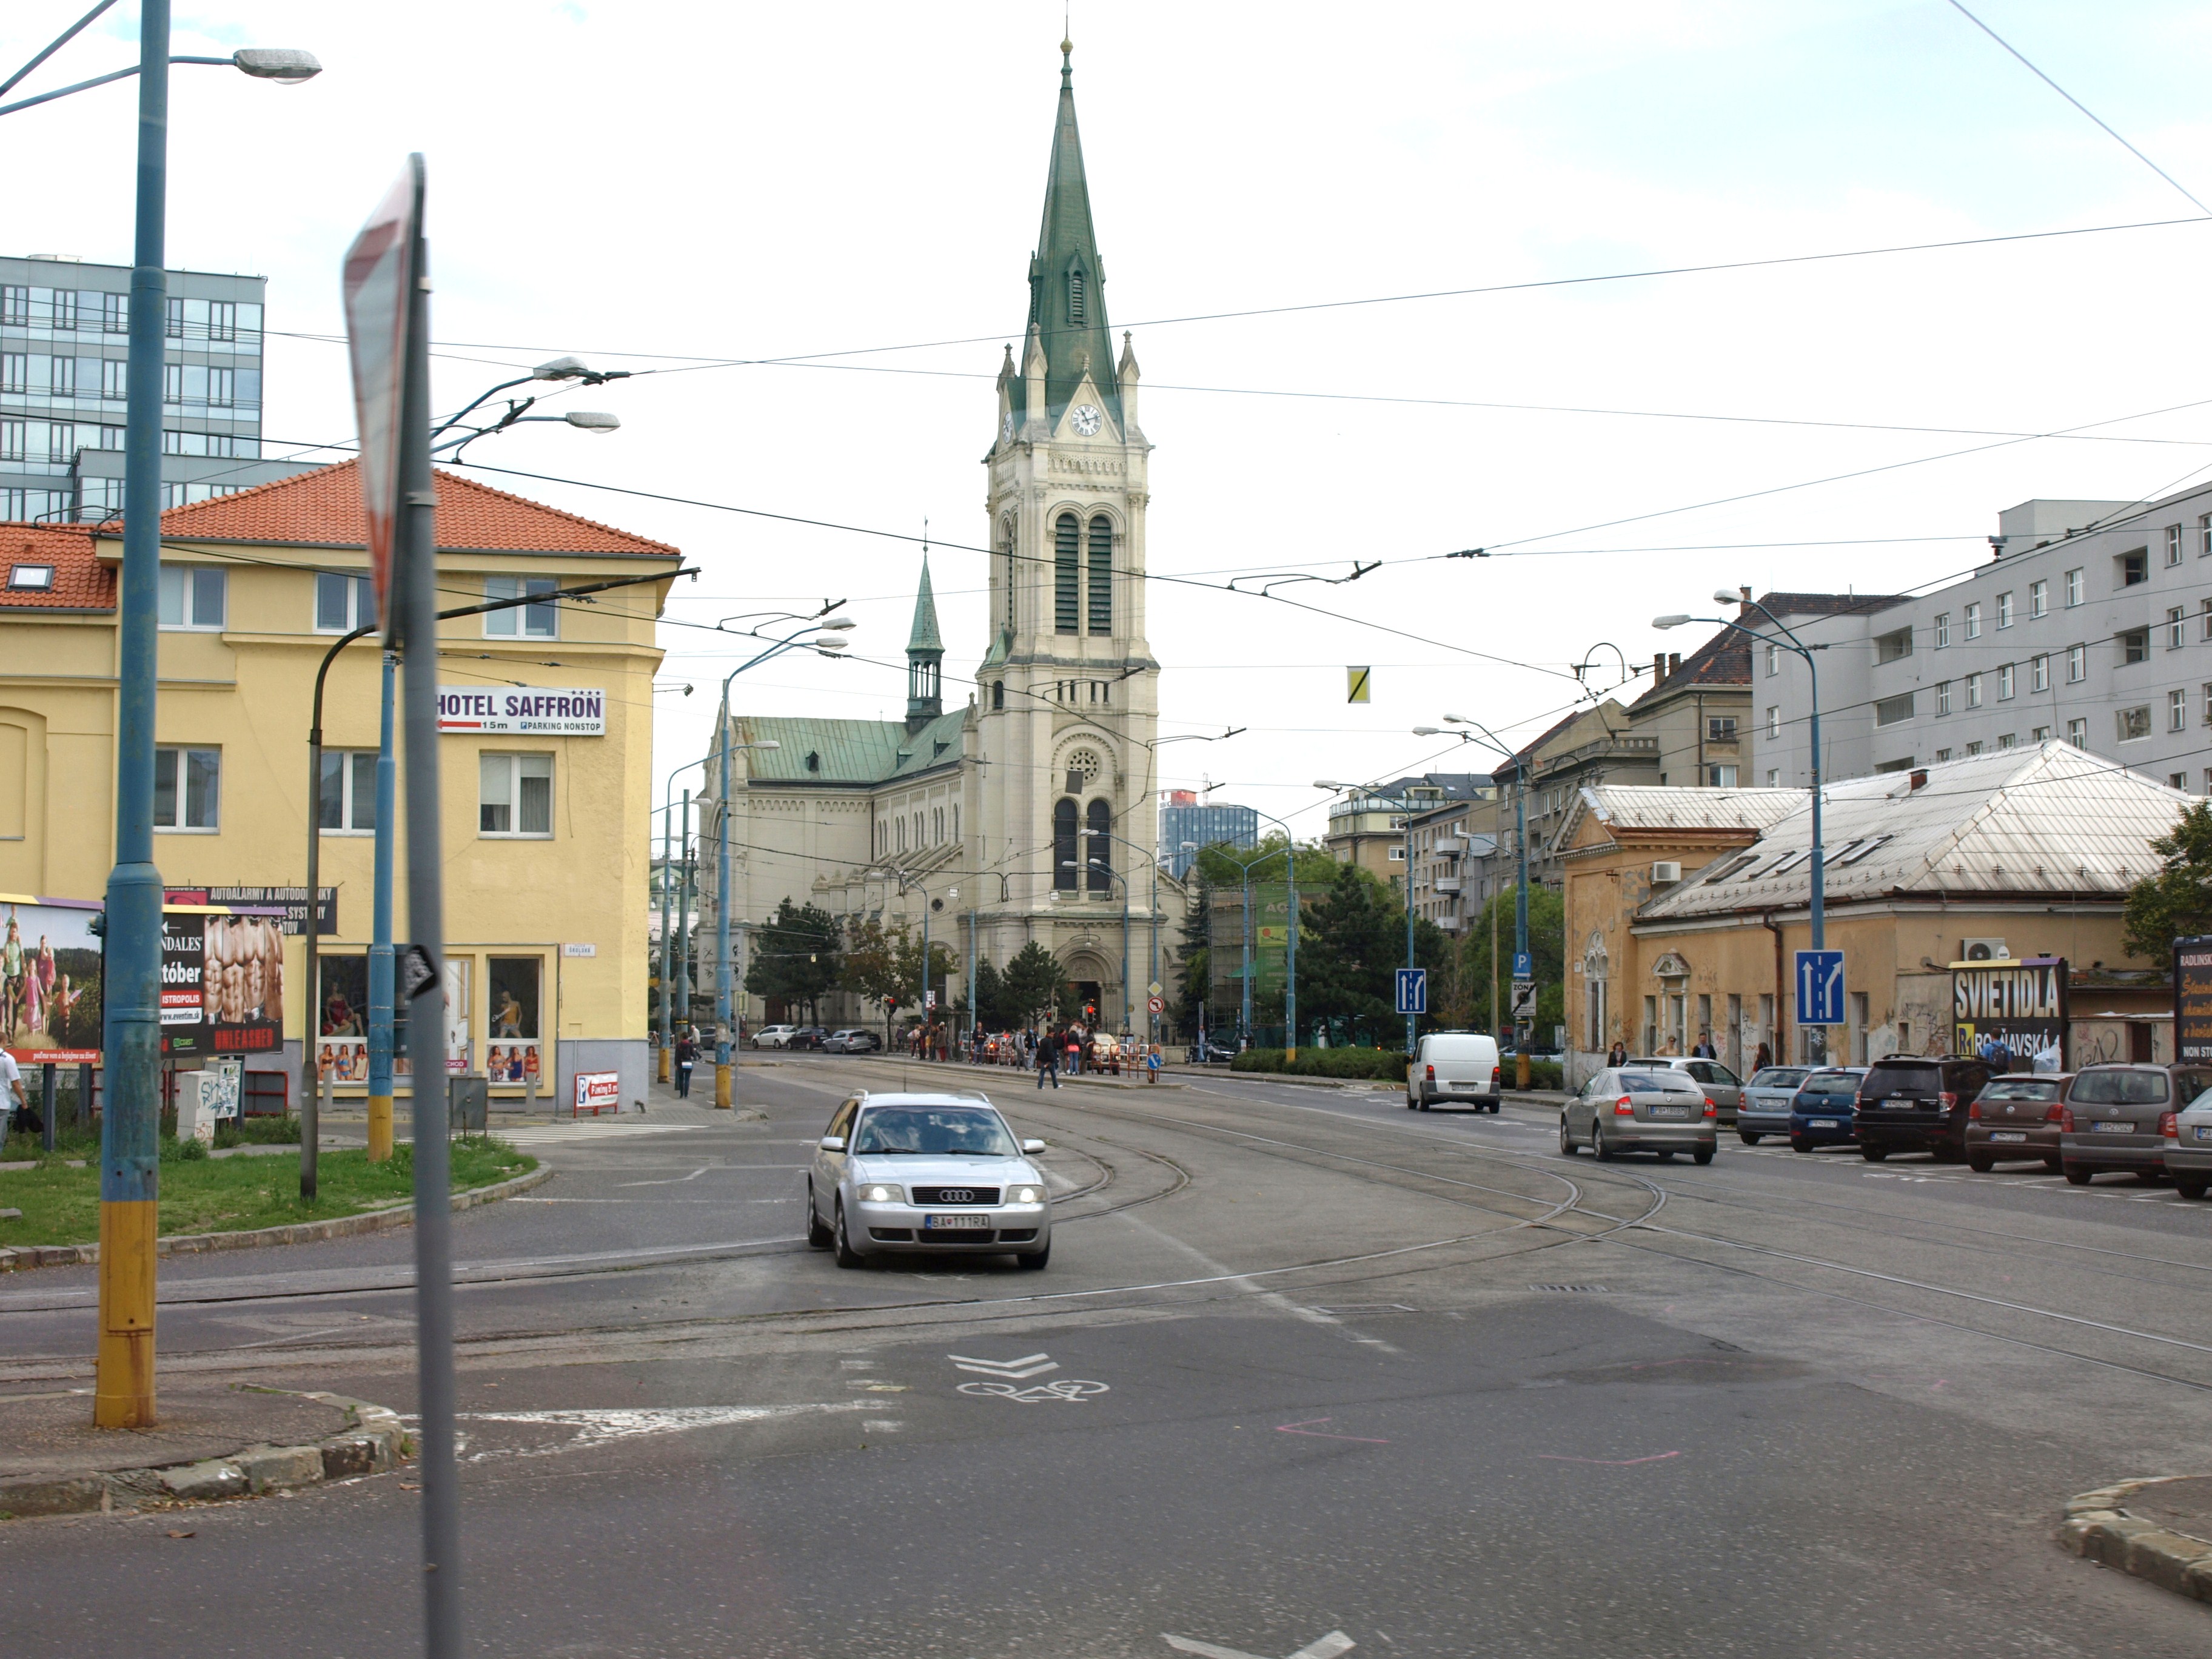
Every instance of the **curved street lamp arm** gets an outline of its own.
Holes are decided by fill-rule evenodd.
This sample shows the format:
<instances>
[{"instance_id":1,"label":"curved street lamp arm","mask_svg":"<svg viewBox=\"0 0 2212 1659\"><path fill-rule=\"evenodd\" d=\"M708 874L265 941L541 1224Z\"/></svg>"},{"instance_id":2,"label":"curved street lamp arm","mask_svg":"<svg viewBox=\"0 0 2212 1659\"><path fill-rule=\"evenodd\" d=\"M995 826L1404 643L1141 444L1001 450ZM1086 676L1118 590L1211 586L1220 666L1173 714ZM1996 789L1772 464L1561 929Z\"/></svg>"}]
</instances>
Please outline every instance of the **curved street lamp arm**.
<instances>
[{"instance_id":1,"label":"curved street lamp arm","mask_svg":"<svg viewBox=\"0 0 2212 1659\"><path fill-rule=\"evenodd\" d=\"M116 0L99 0L93 9L36 55L14 75L0 85L0 95L4 95L77 34L116 3Z\"/></svg>"}]
</instances>

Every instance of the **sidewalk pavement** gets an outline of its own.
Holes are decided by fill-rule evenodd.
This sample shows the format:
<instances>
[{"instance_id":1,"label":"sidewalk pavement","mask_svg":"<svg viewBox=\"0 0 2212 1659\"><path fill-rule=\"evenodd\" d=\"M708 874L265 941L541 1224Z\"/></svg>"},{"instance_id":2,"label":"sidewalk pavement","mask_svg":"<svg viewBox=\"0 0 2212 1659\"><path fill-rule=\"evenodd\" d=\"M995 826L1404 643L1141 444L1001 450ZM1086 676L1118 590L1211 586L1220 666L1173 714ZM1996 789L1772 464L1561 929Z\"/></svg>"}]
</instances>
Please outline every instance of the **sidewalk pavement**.
<instances>
[{"instance_id":1,"label":"sidewalk pavement","mask_svg":"<svg viewBox=\"0 0 2212 1659\"><path fill-rule=\"evenodd\" d=\"M398 1418L384 1407L327 1392L301 1393L240 1383L228 1387L188 1381L165 1385L158 1399L159 1424L143 1431L94 1428L90 1389L11 1396L6 1401L8 1435L0 1447L0 1520L121 1510L261 1493L391 1469L410 1449Z\"/></svg>"},{"instance_id":2,"label":"sidewalk pavement","mask_svg":"<svg viewBox=\"0 0 2212 1659\"><path fill-rule=\"evenodd\" d=\"M2141 1478L2079 1495L2068 1502L2057 1539L2068 1551L2147 1579L2176 1594L2212 1602L2212 1475Z\"/></svg>"}]
</instances>

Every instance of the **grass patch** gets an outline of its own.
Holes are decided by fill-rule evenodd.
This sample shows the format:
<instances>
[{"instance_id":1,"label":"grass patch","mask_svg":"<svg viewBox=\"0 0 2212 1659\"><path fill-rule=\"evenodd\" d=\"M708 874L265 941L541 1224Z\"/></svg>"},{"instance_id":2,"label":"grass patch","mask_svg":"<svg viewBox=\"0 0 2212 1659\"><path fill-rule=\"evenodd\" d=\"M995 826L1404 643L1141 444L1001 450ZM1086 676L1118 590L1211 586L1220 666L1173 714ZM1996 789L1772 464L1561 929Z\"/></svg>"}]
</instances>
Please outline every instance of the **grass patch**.
<instances>
[{"instance_id":1,"label":"grass patch","mask_svg":"<svg viewBox=\"0 0 2212 1659\"><path fill-rule=\"evenodd\" d=\"M310 1205L299 1200L299 1160L296 1153L222 1159L185 1157L177 1142L164 1138L159 1182L159 1231L162 1236L249 1230L353 1215L407 1200L413 1193L411 1147L403 1142L386 1163L372 1164L365 1150L323 1151L319 1158L317 1200ZM99 1176L96 1145L86 1168L70 1169L59 1154L31 1170L0 1170L0 1207L21 1208L21 1218L0 1218L0 1247L95 1243L98 1237ZM451 1142L451 1185L456 1192L511 1179L536 1167L536 1159L489 1137L466 1137Z\"/></svg>"}]
</instances>

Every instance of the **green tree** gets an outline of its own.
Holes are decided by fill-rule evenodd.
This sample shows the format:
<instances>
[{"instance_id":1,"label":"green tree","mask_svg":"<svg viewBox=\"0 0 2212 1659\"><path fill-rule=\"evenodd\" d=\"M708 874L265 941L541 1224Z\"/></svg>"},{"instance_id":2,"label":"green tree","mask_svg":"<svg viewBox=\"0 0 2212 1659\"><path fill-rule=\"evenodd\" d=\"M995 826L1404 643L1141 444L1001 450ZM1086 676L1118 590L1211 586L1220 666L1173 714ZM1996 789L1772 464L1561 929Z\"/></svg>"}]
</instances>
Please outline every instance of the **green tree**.
<instances>
[{"instance_id":1,"label":"green tree","mask_svg":"<svg viewBox=\"0 0 2212 1659\"><path fill-rule=\"evenodd\" d=\"M781 901L775 916L756 930L754 948L744 981L744 989L751 994L791 1005L805 1005L810 1024L817 1019L818 999L841 981L843 935L837 918L811 903L796 907L787 896Z\"/></svg>"},{"instance_id":2,"label":"green tree","mask_svg":"<svg viewBox=\"0 0 2212 1659\"><path fill-rule=\"evenodd\" d=\"M925 1009L923 953L921 939L902 927L895 932L894 956L904 994L901 1000ZM941 1012L946 1001L945 988L957 962L955 953L942 941L933 939L929 945L929 985L938 990L938 1006Z\"/></svg>"},{"instance_id":3,"label":"green tree","mask_svg":"<svg viewBox=\"0 0 2212 1659\"><path fill-rule=\"evenodd\" d=\"M1371 1042L1384 1019L1394 1018L1394 971L1403 961L1403 911L1370 874L1347 862L1337 866L1330 891L1303 913L1298 945L1298 1007L1301 1026L1343 1019L1357 1040L1362 1034Z\"/></svg>"},{"instance_id":4,"label":"green tree","mask_svg":"<svg viewBox=\"0 0 2212 1659\"><path fill-rule=\"evenodd\" d=\"M1196 880L1190 891L1189 906L1181 927L1177 967L1175 975L1175 1000L1173 1005L1177 1023L1187 1032L1195 1032L1210 989L1210 925L1213 888L1201 867L1194 862L1192 872Z\"/></svg>"},{"instance_id":5,"label":"green tree","mask_svg":"<svg viewBox=\"0 0 2212 1659\"><path fill-rule=\"evenodd\" d=\"M1064 995L1068 992L1059 961L1040 943L1032 939L1008 963L1002 976L1006 1010L1014 1016L1012 1023L1024 1025L1039 1018L1056 1012Z\"/></svg>"},{"instance_id":6,"label":"green tree","mask_svg":"<svg viewBox=\"0 0 2212 1659\"><path fill-rule=\"evenodd\" d=\"M848 924L840 982L843 988L884 1007L886 1042L890 1042L891 1021L916 986L915 976L902 973L899 953L904 930L890 930L873 918L856 918Z\"/></svg>"},{"instance_id":7,"label":"green tree","mask_svg":"<svg viewBox=\"0 0 2212 1659\"><path fill-rule=\"evenodd\" d=\"M979 955L975 971L975 1017L980 1024L988 1030L1000 1030L1014 1023L1005 1012L1005 986L1000 970L988 958Z\"/></svg>"},{"instance_id":8,"label":"green tree","mask_svg":"<svg viewBox=\"0 0 2212 1659\"><path fill-rule=\"evenodd\" d=\"M2198 800L2186 807L2172 830L2149 844L2160 860L2159 871L2130 887L2124 906L2124 946L2132 956L2149 960L2170 972L2173 939L2212 932L2212 801Z\"/></svg>"},{"instance_id":9,"label":"green tree","mask_svg":"<svg viewBox=\"0 0 2212 1659\"><path fill-rule=\"evenodd\" d=\"M1510 992L1515 933L1515 893L1510 885L1498 891L1470 928L1459 952L1458 993L1471 1027L1491 1030L1493 926L1495 929L1498 1025L1510 1025ZM1540 1038L1548 1038L1551 1028L1564 1020L1565 915L1562 895L1538 884L1531 885L1528 908L1528 938L1538 988L1535 1030Z\"/></svg>"}]
</instances>

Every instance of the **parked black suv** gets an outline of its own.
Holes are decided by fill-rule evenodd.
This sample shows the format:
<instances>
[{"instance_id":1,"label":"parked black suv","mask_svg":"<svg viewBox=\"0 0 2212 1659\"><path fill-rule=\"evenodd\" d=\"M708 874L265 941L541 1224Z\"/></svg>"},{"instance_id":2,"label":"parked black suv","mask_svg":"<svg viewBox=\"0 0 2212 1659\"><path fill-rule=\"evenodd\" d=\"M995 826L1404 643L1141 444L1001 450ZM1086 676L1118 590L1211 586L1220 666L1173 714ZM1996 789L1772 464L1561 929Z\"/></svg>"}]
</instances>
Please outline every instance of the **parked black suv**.
<instances>
[{"instance_id":1,"label":"parked black suv","mask_svg":"<svg viewBox=\"0 0 2212 1659\"><path fill-rule=\"evenodd\" d=\"M1994 1072L1990 1063L1973 1058L1930 1058L1899 1055L1875 1061L1859 1085L1855 1116L1856 1136L1865 1160L1881 1162L1893 1152L1929 1152L1940 1162L1958 1161L1965 1156L1965 1134L1969 1110Z\"/></svg>"}]
</instances>

